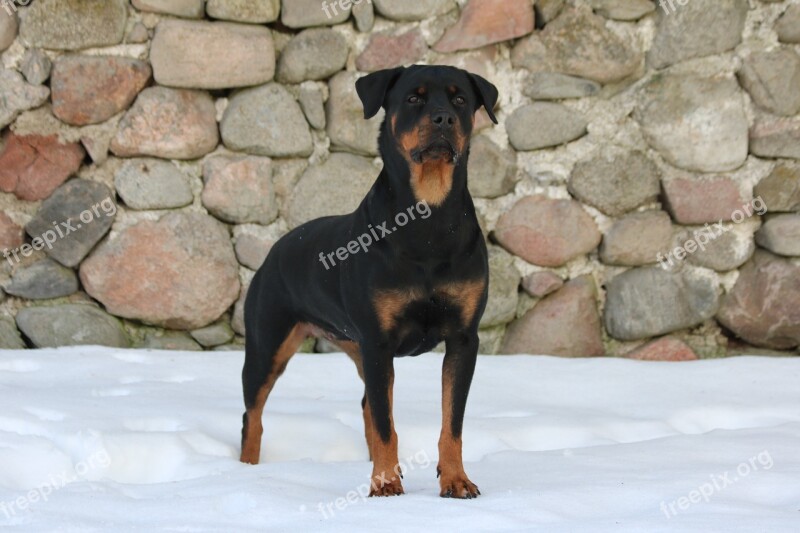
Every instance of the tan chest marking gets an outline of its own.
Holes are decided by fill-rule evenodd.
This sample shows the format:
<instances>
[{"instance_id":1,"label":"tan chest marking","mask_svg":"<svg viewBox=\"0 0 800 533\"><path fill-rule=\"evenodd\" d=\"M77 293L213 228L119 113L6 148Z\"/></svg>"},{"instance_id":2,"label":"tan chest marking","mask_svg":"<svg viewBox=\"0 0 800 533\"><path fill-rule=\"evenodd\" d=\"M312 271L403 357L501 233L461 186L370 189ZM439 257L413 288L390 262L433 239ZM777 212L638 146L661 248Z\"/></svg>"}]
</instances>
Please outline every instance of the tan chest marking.
<instances>
[{"instance_id":1,"label":"tan chest marking","mask_svg":"<svg viewBox=\"0 0 800 533\"><path fill-rule=\"evenodd\" d=\"M481 280L471 280L436 286L434 290L434 295L441 297L449 303L458 307L460 311L462 325L466 326L473 321L485 289L485 282ZM420 289L412 289L408 290L394 290L378 291L372 300L377 316L382 331L391 331L396 327L398 318L410 304L428 297L426 293Z\"/></svg>"}]
</instances>

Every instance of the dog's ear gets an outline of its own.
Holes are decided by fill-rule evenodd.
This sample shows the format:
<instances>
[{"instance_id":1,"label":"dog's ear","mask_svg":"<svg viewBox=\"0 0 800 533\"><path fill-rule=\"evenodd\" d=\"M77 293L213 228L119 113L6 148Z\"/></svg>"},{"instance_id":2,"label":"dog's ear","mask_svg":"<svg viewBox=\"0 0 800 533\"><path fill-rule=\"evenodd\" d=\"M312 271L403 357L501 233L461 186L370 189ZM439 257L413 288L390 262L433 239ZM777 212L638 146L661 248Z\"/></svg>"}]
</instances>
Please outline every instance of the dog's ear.
<instances>
[{"instance_id":1,"label":"dog's ear","mask_svg":"<svg viewBox=\"0 0 800 533\"><path fill-rule=\"evenodd\" d=\"M494 85L484 78L476 74L468 73L467 74L477 94L479 103L485 108L491 120L496 124L498 123L493 111L499 96L498 90Z\"/></svg>"},{"instance_id":2,"label":"dog's ear","mask_svg":"<svg viewBox=\"0 0 800 533\"><path fill-rule=\"evenodd\" d=\"M369 119L375 116L383 106L386 95L399 77L405 69L405 67L399 67L391 69L378 71L361 78L356 81L356 91L362 102L364 109L364 115L365 119Z\"/></svg>"}]
</instances>

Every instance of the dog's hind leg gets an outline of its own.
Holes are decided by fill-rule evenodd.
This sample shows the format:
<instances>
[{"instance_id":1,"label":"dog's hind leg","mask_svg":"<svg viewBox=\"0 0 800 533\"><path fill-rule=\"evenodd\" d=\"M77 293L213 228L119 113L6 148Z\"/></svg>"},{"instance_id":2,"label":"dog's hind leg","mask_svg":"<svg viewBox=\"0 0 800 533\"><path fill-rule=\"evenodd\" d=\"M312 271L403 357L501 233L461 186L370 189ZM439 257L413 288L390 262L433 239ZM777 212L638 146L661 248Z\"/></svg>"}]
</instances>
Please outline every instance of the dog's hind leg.
<instances>
[{"instance_id":1,"label":"dog's hind leg","mask_svg":"<svg viewBox=\"0 0 800 533\"><path fill-rule=\"evenodd\" d=\"M242 373L244 400L246 410L243 416L241 462L253 464L258 464L260 458L261 440L263 431L262 416L265 403L277 380L284 371L289 361L309 333L307 325L291 320L289 313L274 310L265 316L263 320L249 320L246 332L246 347L245 361Z\"/></svg>"},{"instance_id":2,"label":"dog's hind leg","mask_svg":"<svg viewBox=\"0 0 800 533\"><path fill-rule=\"evenodd\" d=\"M373 459L372 444L374 438L375 430L371 412L367 400L366 389L361 402L366 442L368 448L370 461ZM335 341L333 343L345 352L355 364L360 378L364 381L364 377L363 362L360 349L357 343L346 341Z\"/></svg>"}]
</instances>

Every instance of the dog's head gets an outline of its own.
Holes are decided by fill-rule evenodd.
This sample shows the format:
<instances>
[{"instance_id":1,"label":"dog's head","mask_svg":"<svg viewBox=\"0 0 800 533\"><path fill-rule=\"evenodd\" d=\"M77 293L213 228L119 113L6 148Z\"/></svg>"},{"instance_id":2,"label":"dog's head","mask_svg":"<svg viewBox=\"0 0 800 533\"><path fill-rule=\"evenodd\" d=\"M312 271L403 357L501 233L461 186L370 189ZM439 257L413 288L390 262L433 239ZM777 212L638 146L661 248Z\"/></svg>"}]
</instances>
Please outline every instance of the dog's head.
<instances>
[{"instance_id":1,"label":"dog's head","mask_svg":"<svg viewBox=\"0 0 800 533\"><path fill-rule=\"evenodd\" d=\"M399 151L411 169L412 183L416 191L426 176L432 172L438 176L445 174L452 176L454 168L464 163L474 125L476 112L483 106L492 120L497 123L493 110L498 98L497 88L482 77L454 67L442 66L416 66L378 71L356 81L356 89L364 107L365 119L373 118L383 107L386 111L386 118L382 133L382 142L388 142Z\"/></svg>"}]
</instances>

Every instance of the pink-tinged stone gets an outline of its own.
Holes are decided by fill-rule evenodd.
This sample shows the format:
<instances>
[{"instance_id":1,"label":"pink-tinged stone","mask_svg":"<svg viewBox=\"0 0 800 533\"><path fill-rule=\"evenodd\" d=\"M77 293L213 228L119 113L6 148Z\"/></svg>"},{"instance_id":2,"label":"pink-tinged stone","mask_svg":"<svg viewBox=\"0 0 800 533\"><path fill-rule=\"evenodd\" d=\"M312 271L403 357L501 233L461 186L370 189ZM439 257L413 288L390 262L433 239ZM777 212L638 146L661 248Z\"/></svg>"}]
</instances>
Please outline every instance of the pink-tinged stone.
<instances>
[{"instance_id":1,"label":"pink-tinged stone","mask_svg":"<svg viewBox=\"0 0 800 533\"><path fill-rule=\"evenodd\" d=\"M140 91L144 88L151 76L151 68L147 62L123 57L76 56L65 56L55 62L52 73L51 86L54 115L68 124L80 126L104 122L120 112L128 108Z\"/></svg>"},{"instance_id":2,"label":"pink-tinged stone","mask_svg":"<svg viewBox=\"0 0 800 533\"><path fill-rule=\"evenodd\" d=\"M0 251L8 249L15 249L22 245L24 241L24 229L15 223L13 221L5 212L0 211Z\"/></svg>"},{"instance_id":3,"label":"pink-tinged stone","mask_svg":"<svg viewBox=\"0 0 800 533\"><path fill-rule=\"evenodd\" d=\"M663 186L667 208L675 221L681 224L692 225L731 221L733 213L742 209L746 202L742 197L739 185L732 179L723 177L705 178L687 178L663 179Z\"/></svg>"},{"instance_id":4,"label":"pink-tinged stone","mask_svg":"<svg viewBox=\"0 0 800 533\"><path fill-rule=\"evenodd\" d=\"M116 238L104 242L81 264L80 277L86 292L104 305L109 312L118 316L173 329L190 330L203 327L217 320L237 299L240 288L238 265L228 233L224 225L206 214L178 212L166 215L157 222L144 221L121 232Z\"/></svg>"},{"instance_id":5,"label":"pink-tinged stone","mask_svg":"<svg viewBox=\"0 0 800 533\"><path fill-rule=\"evenodd\" d=\"M517 38L531 33L534 29L535 18L533 4L528 0L470 0L462 12L458 22L447 30L443 37L433 46L436 51L445 53L476 48Z\"/></svg>"},{"instance_id":6,"label":"pink-tinged stone","mask_svg":"<svg viewBox=\"0 0 800 533\"><path fill-rule=\"evenodd\" d=\"M111 144L111 152L120 157L150 156L168 159L197 159L211 152L219 143L219 134L214 101L208 93L200 91L171 89L163 87L151 87L142 92L120 123L118 132Z\"/></svg>"},{"instance_id":7,"label":"pink-tinged stone","mask_svg":"<svg viewBox=\"0 0 800 533\"><path fill-rule=\"evenodd\" d=\"M204 189L202 195L202 203L215 217L230 223L248 223L269 224L278 216L278 210L272 178L272 163L270 158L251 156L237 156L233 157L221 156L208 159L204 166Z\"/></svg>"},{"instance_id":8,"label":"pink-tinged stone","mask_svg":"<svg viewBox=\"0 0 800 533\"><path fill-rule=\"evenodd\" d=\"M601 234L591 216L575 200L551 199L541 196L531 196L522 199L508 212L500 217L494 232L498 242L509 251L533 264L546 267L558 267L595 249L601 241Z\"/></svg>"},{"instance_id":9,"label":"pink-tinged stone","mask_svg":"<svg viewBox=\"0 0 800 533\"><path fill-rule=\"evenodd\" d=\"M536 272L524 277L522 281L522 286L525 291L532 296L539 298L549 295L559 289L564 285L564 281L558 276L551 272L543 271L545 272Z\"/></svg>"},{"instance_id":10,"label":"pink-tinged stone","mask_svg":"<svg viewBox=\"0 0 800 533\"><path fill-rule=\"evenodd\" d=\"M423 58L427 50L427 45L419 29L415 28L401 34L395 34L391 32L376 33L372 35L366 48L356 59L356 66L359 71L370 72L414 63Z\"/></svg>"},{"instance_id":11,"label":"pink-tinged stone","mask_svg":"<svg viewBox=\"0 0 800 533\"><path fill-rule=\"evenodd\" d=\"M763 250L758 250L752 259L741 268L736 285L724 298L716 319L726 328L742 339L754 345L783 350L796 348L800 343L800 268L789 259L781 258Z\"/></svg>"},{"instance_id":12,"label":"pink-tinged stone","mask_svg":"<svg viewBox=\"0 0 800 533\"><path fill-rule=\"evenodd\" d=\"M648 361L684 361L697 360L698 358L694 351L682 341L676 338L667 336L647 343L624 355L624 357L632 359Z\"/></svg>"},{"instance_id":13,"label":"pink-tinged stone","mask_svg":"<svg viewBox=\"0 0 800 533\"><path fill-rule=\"evenodd\" d=\"M605 354L596 297L596 286L591 276L581 276L565 284L561 289L542 300L522 317L511 324L506 334L500 353L550 355L569 357L584 357L601 356Z\"/></svg>"},{"instance_id":14,"label":"pink-tinged stone","mask_svg":"<svg viewBox=\"0 0 800 533\"><path fill-rule=\"evenodd\" d=\"M516 68L522 67L534 72L557 72L589 79L604 84L620 81L634 74L641 64L643 57L640 51L608 28L604 18L593 14L587 5L565 10L542 31L520 40L513 48L511 56L512 65Z\"/></svg>"},{"instance_id":15,"label":"pink-tinged stone","mask_svg":"<svg viewBox=\"0 0 800 533\"><path fill-rule=\"evenodd\" d=\"M0 190L14 193L20 200L33 201L45 199L59 186L78 170L84 157L85 152L79 143L61 143L56 135L44 136L35 135L21 136L11 133L7 136L4 149L0 155Z\"/></svg>"}]
</instances>

